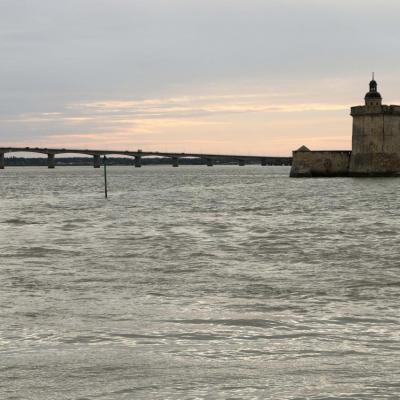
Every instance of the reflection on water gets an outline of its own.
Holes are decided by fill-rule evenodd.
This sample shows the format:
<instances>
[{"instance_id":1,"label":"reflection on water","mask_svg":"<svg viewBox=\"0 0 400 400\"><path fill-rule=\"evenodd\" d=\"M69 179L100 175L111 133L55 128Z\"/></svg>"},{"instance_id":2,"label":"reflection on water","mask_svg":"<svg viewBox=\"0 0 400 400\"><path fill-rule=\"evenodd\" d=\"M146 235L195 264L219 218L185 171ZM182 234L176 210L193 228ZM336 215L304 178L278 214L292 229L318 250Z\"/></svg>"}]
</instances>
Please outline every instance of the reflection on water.
<instances>
[{"instance_id":1,"label":"reflection on water","mask_svg":"<svg viewBox=\"0 0 400 400\"><path fill-rule=\"evenodd\" d=\"M350 399L397 398L400 378L399 276L400 179L288 179L288 167L186 167L109 168L110 200L103 199L102 172L88 167L32 168L8 168L0 174L0 301L0 399L317 399Z\"/></svg>"}]
</instances>

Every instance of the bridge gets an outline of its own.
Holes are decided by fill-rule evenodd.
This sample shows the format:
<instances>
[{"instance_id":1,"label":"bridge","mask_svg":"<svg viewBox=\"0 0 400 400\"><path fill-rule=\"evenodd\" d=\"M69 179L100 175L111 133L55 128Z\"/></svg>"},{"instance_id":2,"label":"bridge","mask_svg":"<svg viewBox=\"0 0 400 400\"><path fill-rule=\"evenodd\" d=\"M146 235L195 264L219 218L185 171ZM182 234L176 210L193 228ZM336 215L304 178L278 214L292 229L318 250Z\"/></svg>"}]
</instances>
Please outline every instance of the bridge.
<instances>
[{"instance_id":1,"label":"bridge","mask_svg":"<svg viewBox=\"0 0 400 400\"><path fill-rule=\"evenodd\" d=\"M207 154L197 153L178 153L151 151L144 151L140 150L132 151L79 149L55 148L23 147L0 147L0 169L4 169L5 165L5 154L20 152L38 153L47 155L47 164L48 168L55 168L56 164L56 155L65 154L79 154L93 156L93 164L94 168L100 168L101 164L101 156L115 155L119 156L134 157L134 167L142 167L142 157L158 157L169 158L173 167L178 167L180 158L195 158L204 159L206 166L213 166L216 160L224 162L233 162L241 166L248 164L258 164L263 166L270 165L291 165L292 157L279 157L261 156L239 155Z\"/></svg>"}]
</instances>

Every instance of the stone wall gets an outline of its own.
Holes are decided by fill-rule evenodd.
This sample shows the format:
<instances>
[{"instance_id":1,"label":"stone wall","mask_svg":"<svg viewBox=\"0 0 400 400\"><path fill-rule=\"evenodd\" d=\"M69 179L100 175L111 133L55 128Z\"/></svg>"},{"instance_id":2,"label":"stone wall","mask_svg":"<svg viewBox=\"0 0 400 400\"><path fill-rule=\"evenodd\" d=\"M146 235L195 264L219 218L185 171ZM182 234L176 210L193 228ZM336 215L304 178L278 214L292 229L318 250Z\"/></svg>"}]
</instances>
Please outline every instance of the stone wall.
<instances>
[{"instance_id":1,"label":"stone wall","mask_svg":"<svg viewBox=\"0 0 400 400\"><path fill-rule=\"evenodd\" d=\"M376 176L393 176L400 175L400 157L399 153L366 153L352 154L349 171L349 176L357 177L365 176L369 177Z\"/></svg>"},{"instance_id":2,"label":"stone wall","mask_svg":"<svg viewBox=\"0 0 400 400\"><path fill-rule=\"evenodd\" d=\"M352 154L349 172L350 176L372 176L395 175L400 173L400 115L398 106L382 106L380 112L376 113L367 113L365 107L352 108L353 123Z\"/></svg>"},{"instance_id":3,"label":"stone wall","mask_svg":"<svg viewBox=\"0 0 400 400\"><path fill-rule=\"evenodd\" d=\"M351 151L311 151L303 146L303 147L298 150L293 152L293 161L290 176L293 177L335 177L348 176Z\"/></svg>"}]
</instances>

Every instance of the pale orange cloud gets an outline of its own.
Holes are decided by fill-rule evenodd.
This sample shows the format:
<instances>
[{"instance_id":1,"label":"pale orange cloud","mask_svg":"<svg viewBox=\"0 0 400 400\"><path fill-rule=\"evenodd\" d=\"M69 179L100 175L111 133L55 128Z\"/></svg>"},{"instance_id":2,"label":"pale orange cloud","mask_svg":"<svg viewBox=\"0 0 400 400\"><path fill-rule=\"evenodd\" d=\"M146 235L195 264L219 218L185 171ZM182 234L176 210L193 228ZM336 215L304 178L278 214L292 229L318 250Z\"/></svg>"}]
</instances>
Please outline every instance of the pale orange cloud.
<instances>
[{"instance_id":1,"label":"pale orange cloud","mask_svg":"<svg viewBox=\"0 0 400 400\"><path fill-rule=\"evenodd\" d=\"M239 94L205 95L147 99L131 101L113 99L82 103L69 104L57 112L28 113L22 114L6 121L15 125L29 125L31 129L43 130L41 141L43 145L54 145L66 147L119 148L127 149L146 148L150 150L159 150L225 153L231 152L255 154L288 155L294 149L303 144L316 148L349 148L349 118L344 118L348 115L349 105L332 102L306 102L298 97L283 93L275 95L260 93L245 93ZM333 132L333 127L337 127L337 132Z\"/></svg>"}]
</instances>

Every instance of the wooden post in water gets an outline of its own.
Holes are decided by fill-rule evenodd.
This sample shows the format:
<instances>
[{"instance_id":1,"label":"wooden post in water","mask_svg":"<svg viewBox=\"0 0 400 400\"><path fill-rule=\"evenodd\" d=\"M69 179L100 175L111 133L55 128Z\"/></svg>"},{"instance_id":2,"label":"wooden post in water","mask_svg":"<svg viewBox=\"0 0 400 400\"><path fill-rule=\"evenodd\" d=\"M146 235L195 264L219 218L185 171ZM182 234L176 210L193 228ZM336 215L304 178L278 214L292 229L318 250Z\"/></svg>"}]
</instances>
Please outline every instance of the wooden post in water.
<instances>
[{"instance_id":1,"label":"wooden post in water","mask_svg":"<svg viewBox=\"0 0 400 400\"><path fill-rule=\"evenodd\" d=\"M107 181L107 166L106 159L107 161L105 154L103 159L104 169L104 182L105 196L106 200L108 198L108 194Z\"/></svg>"}]
</instances>

